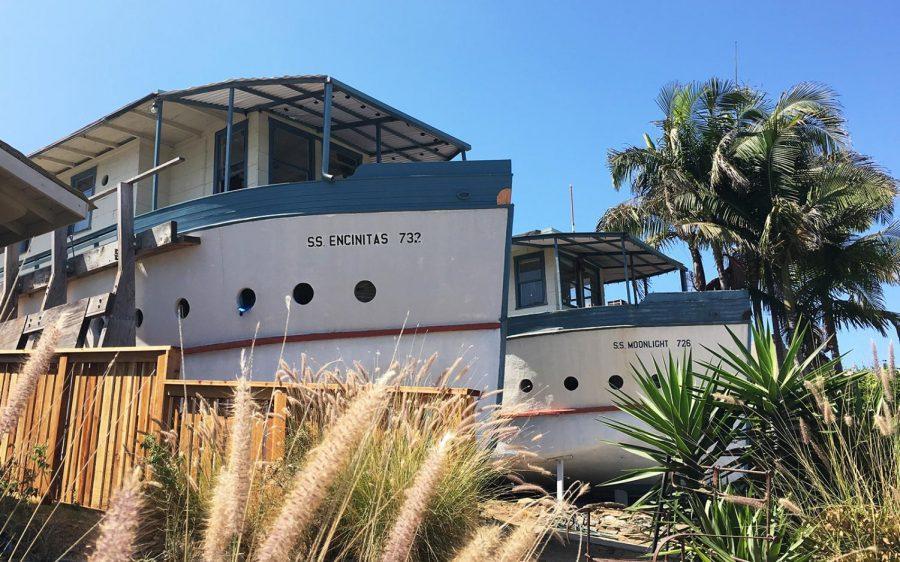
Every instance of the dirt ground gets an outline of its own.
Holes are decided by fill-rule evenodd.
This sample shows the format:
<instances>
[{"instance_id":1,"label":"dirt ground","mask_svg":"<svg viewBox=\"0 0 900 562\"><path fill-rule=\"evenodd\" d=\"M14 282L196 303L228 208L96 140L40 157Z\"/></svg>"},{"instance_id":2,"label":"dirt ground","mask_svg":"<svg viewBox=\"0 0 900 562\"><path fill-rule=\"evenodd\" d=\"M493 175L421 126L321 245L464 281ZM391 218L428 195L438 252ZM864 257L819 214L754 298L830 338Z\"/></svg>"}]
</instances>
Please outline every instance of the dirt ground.
<instances>
[{"instance_id":1,"label":"dirt ground","mask_svg":"<svg viewBox=\"0 0 900 562\"><path fill-rule=\"evenodd\" d=\"M62 556L63 561L79 562L87 559L87 548L93 541L93 529L102 515L99 511L60 504L54 511L54 506L25 503L18 504L10 499L0 503L0 527L5 527L0 534L0 560L22 560L26 550L28 553L24 560L37 562L56 560ZM42 532L40 530L50 518L50 526Z\"/></svg>"}]
</instances>

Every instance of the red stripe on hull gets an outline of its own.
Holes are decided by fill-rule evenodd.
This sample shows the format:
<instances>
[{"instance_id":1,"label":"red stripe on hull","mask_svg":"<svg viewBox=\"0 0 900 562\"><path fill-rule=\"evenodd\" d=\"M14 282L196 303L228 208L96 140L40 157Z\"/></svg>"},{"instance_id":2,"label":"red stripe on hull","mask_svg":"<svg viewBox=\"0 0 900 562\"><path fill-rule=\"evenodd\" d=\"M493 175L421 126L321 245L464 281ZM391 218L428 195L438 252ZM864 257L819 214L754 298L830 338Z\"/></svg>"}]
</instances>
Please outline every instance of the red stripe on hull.
<instances>
[{"instance_id":1,"label":"red stripe on hull","mask_svg":"<svg viewBox=\"0 0 900 562\"><path fill-rule=\"evenodd\" d=\"M405 328L336 332L301 334L259 338L255 340L249 339L203 345L186 348L182 352L186 355L233 349L246 348L253 346L273 345L287 343L331 340L386 336L395 336L403 334L418 335L431 333L488 330L498 330L502 325L498 322L489 322L455 325L442 325L411 328Z\"/></svg>"}]
</instances>

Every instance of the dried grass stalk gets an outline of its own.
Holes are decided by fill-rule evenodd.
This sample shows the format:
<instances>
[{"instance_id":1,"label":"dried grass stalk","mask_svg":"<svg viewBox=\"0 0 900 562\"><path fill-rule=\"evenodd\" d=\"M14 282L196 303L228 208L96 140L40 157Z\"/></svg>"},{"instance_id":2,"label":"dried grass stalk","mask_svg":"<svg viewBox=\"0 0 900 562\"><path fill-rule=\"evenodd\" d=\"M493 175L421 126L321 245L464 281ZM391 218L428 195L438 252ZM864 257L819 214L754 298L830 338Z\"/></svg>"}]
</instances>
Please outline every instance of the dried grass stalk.
<instances>
[{"instance_id":1,"label":"dried grass stalk","mask_svg":"<svg viewBox=\"0 0 900 562\"><path fill-rule=\"evenodd\" d=\"M140 513L143 507L143 497L140 476L142 471L141 467L135 467L130 476L124 481L122 486L111 499L109 507L101 525L99 533L90 562L129 562L135 554L137 537L140 521Z\"/></svg>"},{"instance_id":2,"label":"dried grass stalk","mask_svg":"<svg viewBox=\"0 0 900 562\"><path fill-rule=\"evenodd\" d=\"M501 526L490 524L481 527L477 529L470 541L464 547L454 558L452 562L479 562L485 560L494 549L499 545L501 537Z\"/></svg>"},{"instance_id":3,"label":"dried grass stalk","mask_svg":"<svg viewBox=\"0 0 900 562\"><path fill-rule=\"evenodd\" d=\"M450 443L454 437L453 433L447 433L432 450L417 473L413 483L406 492L406 499L388 536L388 541L384 549L382 557L383 562L402 562L407 559L417 531L425 516L431 499L445 471L447 454Z\"/></svg>"},{"instance_id":4,"label":"dried grass stalk","mask_svg":"<svg viewBox=\"0 0 900 562\"><path fill-rule=\"evenodd\" d=\"M6 435L15 429L19 419L24 411L36 388L41 376L47 374L60 336L61 319L57 324L45 327L37 345L31 353L20 374L15 386L11 389L7 403L0 412L0 436Z\"/></svg>"},{"instance_id":5,"label":"dried grass stalk","mask_svg":"<svg viewBox=\"0 0 900 562\"><path fill-rule=\"evenodd\" d=\"M383 382L394 377L390 371L379 382L361 391L349 405L345 413L339 417L329 429L322 441L309 452L304 465L294 478L293 485L279 513L275 518L257 554L257 559L261 562L289 560L290 554L318 508L326 498L327 490L339 473L348 465L355 449L385 404L388 392Z\"/></svg>"},{"instance_id":6,"label":"dried grass stalk","mask_svg":"<svg viewBox=\"0 0 900 562\"><path fill-rule=\"evenodd\" d=\"M223 559L227 548L235 535L239 534L243 526L245 510L250 490L252 471L252 437L253 421L256 408L251 392L249 381L244 376L238 379L234 394L233 411L233 423L231 429L227 462L220 474L213 492L203 544L203 556L206 561L213 562Z\"/></svg>"}]
</instances>

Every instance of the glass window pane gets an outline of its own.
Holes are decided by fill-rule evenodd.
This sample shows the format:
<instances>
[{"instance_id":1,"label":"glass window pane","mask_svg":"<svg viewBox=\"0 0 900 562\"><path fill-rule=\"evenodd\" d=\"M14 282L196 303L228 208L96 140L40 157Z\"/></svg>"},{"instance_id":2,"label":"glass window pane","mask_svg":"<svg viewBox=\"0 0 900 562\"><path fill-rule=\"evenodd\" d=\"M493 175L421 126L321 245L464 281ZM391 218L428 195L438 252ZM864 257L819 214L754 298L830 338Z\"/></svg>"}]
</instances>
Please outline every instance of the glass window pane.
<instances>
[{"instance_id":1,"label":"glass window pane","mask_svg":"<svg viewBox=\"0 0 900 562\"><path fill-rule=\"evenodd\" d=\"M544 269L544 262L541 254L517 257L515 261L517 286L516 287L517 307L521 308L546 304Z\"/></svg>"},{"instance_id":2,"label":"glass window pane","mask_svg":"<svg viewBox=\"0 0 900 562\"><path fill-rule=\"evenodd\" d=\"M247 143L247 129L246 120L232 126L232 138L230 160L230 181L229 190L241 189L247 186L246 169ZM224 191L225 183L223 170L225 166L225 143L227 135L226 130L220 130L216 136L216 184L214 188L215 193Z\"/></svg>"},{"instance_id":3,"label":"glass window pane","mask_svg":"<svg viewBox=\"0 0 900 562\"><path fill-rule=\"evenodd\" d=\"M270 141L271 161L269 175L269 184L310 181L315 178L312 172L311 149L311 138L298 131L294 131L270 121L271 132Z\"/></svg>"},{"instance_id":4,"label":"glass window pane","mask_svg":"<svg viewBox=\"0 0 900 562\"><path fill-rule=\"evenodd\" d=\"M562 292L562 301L564 306L578 307L578 278L577 265L574 260L564 257L560 257L560 277Z\"/></svg>"},{"instance_id":5,"label":"glass window pane","mask_svg":"<svg viewBox=\"0 0 900 562\"><path fill-rule=\"evenodd\" d=\"M92 169L78 174L72 177L71 182L72 187L89 197L95 194L96 169ZM91 213L89 210L85 218L69 226L69 233L73 234L89 230L91 226Z\"/></svg>"},{"instance_id":6,"label":"glass window pane","mask_svg":"<svg viewBox=\"0 0 900 562\"><path fill-rule=\"evenodd\" d=\"M329 173L337 177L345 178L351 176L362 161L362 157L358 154L334 143L331 142L329 160Z\"/></svg>"}]
</instances>

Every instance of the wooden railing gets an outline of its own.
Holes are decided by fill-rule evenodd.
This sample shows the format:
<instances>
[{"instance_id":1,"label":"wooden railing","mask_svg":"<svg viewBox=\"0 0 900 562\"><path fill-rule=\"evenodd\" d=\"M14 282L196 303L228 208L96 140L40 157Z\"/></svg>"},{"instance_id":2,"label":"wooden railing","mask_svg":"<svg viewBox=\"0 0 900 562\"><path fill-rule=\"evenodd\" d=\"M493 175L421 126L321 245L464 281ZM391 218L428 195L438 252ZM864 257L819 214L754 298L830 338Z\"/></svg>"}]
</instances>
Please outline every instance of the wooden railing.
<instances>
[{"instance_id":1,"label":"wooden railing","mask_svg":"<svg viewBox=\"0 0 900 562\"><path fill-rule=\"evenodd\" d=\"M197 466L203 453L201 434L208 439L211 428L225 429L214 435L224 442L231 419L230 405L235 381L180 380L180 350L174 347L145 347L60 350L47 373L41 376L34 392L14 431L0 438L0 480L19 483L21 492L28 488L44 501L58 501L99 509L105 508L112 493L141 458L144 439L163 430L173 432L180 452L186 455L190 466ZM257 461L270 461L282 458L286 436L285 412L291 387L276 382L253 382L251 388L261 414L253 429L253 449ZM0 407L5 406L30 351L0 351ZM398 387L393 390L399 395L412 395L419 400L434 400L454 394L475 401L481 393L467 389L440 389L428 387ZM306 389L338 392L342 387L335 384L304 384Z\"/></svg>"}]
</instances>

